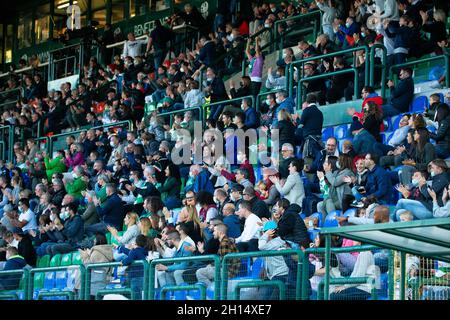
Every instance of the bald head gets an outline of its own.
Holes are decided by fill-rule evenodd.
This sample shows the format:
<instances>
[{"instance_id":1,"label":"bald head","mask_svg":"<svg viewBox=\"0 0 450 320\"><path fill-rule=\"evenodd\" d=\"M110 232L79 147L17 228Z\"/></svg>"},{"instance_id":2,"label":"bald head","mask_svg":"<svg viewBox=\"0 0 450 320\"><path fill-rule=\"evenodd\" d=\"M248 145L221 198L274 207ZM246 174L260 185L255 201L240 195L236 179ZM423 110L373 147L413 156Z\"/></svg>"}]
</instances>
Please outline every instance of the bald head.
<instances>
[{"instance_id":1,"label":"bald head","mask_svg":"<svg viewBox=\"0 0 450 320\"><path fill-rule=\"evenodd\" d=\"M390 215L389 208L385 206L380 205L375 208L374 215L374 222L375 224L380 223L389 223L390 219Z\"/></svg>"},{"instance_id":2,"label":"bald head","mask_svg":"<svg viewBox=\"0 0 450 320\"><path fill-rule=\"evenodd\" d=\"M223 216L229 216L234 214L235 212L235 207L233 203L227 203L222 210L223 214Z\"/></svg>"}]
</instances>

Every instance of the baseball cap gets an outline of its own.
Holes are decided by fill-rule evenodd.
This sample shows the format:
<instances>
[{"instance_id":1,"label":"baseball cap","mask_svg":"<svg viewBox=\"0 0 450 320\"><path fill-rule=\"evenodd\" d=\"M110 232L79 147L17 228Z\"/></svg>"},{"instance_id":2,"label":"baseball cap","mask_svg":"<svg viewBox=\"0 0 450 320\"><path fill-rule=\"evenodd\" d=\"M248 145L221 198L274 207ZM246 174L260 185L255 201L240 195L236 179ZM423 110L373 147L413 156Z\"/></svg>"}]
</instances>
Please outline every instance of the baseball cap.
<instances>
[{"instance_id":1,"label":"baseball cap","mask_svg":"<svg viewBox=\"0 0 450 320\"><path fill-rule=\"evenodd\" d=\"M266 222L263 227L263 231L265 232L269 230L275 230L277 227L277 223L275 221L271 220L270 220Z\"/></svg>"}]
</instances>

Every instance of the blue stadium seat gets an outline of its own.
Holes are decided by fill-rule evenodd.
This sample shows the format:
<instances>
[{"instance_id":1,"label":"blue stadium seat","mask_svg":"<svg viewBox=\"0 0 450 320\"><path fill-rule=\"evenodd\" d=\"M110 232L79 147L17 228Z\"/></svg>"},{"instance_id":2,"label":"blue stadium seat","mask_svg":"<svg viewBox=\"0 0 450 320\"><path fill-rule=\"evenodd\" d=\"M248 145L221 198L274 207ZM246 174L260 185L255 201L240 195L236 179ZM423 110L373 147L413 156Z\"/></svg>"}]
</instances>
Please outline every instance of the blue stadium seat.
<instances>
[{"instance_id":1,"label":"blue stadium seat","mask_svg":"<svg viewBox=\"0 0 450 320\"><path fill-rule=\"evenodd\" d=\"M442 93L438 93L438 94L440 98L440 102L444 103L445 101L444 94Z\"/></svg>"},{"instance_id":2,"label":"blue stadium seat","mask_svg":"<svg viewBox=\"0 0 450 320\"><path fill-rule=\"evenodd\" d=\"M386 139L385 144L388 144L392 138L394 134L394 132L386 132L385 135L386 135Z\"/></svg>"},{"instance_id":3,"label":"blue stadium seat","mask_svg":"<svg viewBox=\"0 0 450 320\"><path fill-rule=\"evenodd\" d=\"M435 127L430 125L431 126L427 126L428 131L430 131L432 133L436 133L436 128Z\"/></svg>"},{"instance_id":4,"label":"blue stadium seat","mask_svg":"<svg viewBox=\"0 0 450 320\"><path fill-rule=\"evenodd\" d=\"M316 237L320 232L320 229L309 229L308 232L309 237L312 242L314 242L314 241Z\"/></svg>"},{"instance_id":5,"label":"blue stadium seat","mask_svg":"<svg viewBox=\"0 0 450 320\"><path fill-rule=\"evenodd\" d=\"M393 130L392 129L393 125L390 117L387 118L383 120L384 126L384 130L385 132Z\"/></svg>"},{"instance_id":6,"label":"blue stadium seat","mask_svg":"<svg viewBox=\"0 0 450 320\"><path fill-rule=\"evenodd\" d=\"M401 115L398 115L391 117L392 126L392 130L395 130L399 128L399 123L403 115L404 114L399 114Z\"/></svg>"},{"instance_id":7,"label":"blue stadium seat","mask_svg":"<svg viewBox=\"0 0 450 320\"><path fill-rule=\"evenodd\" d=\"M318 227L321 228L323 223L322 220L322 214L319 212L317 212L309 216L311 218L318 218Z\"/></svg>"},{"instance_id":8,"label":"blue stadium seat","mask_svg":"<svg viewBox=\"0 0 450 320\"><path fill-rule=\"evenodd\" d=\"M336 128L334 132L334 136L338 139L343 139L347 137L348 133L348 127L346 123L345 125L341 125L337 127Z\"/></svg>"},{"instance_id":9,"label":"blue stadium seat","mask_svg":"<svg viewBox=\"0 0 450 320\"><path fill-rule=\"evenodd\" d=\"M334 128L332 127L327 127L322 130L322 140L325 141L330 137L334 136Z\"/></svg>"},{"instance_id":10,"label":"blue stadium seat","mask_svg":"<svg viewBox=\"0 0 450 320\"><path fill-rule=\"evenodd\" d=\"M353 208L349 209L346 211L345 212L343 215L343 217L354 217L356 214L357 210L356 208Z\"/></svg>"},{"instance_id":11,"label":"blue stadium seat","mask_svg":"<svg viewBox=\"0 0 450 320\"><path fill-rule=\"evenodd\" d=\"M416 98L415 98L412 103L410 107L411 112L417 113L419 112L423 112L429 105L428 98L425 96L420 96Z\"/></svg>"},{"instance_id":12,"label":"blue stadium seat","mask_svg":"<svg viewBox=\"0 0 450 320\"><path fill-rule=\"evenodd\" d=\"M336 217L341 215L342 211L338 210L332 212L327 215L324 222L323 227L338 227L339 225L337 220Z\"/></svg>"},{"instance_id":13,"label":"blue stadium seat","mask_svg":"<svg viewBox=\"0 0 450 320\"><path fill-rule=\"evenodd\" d=\"M380 135L382 139L382 143L385 144L386 144L387 136L386 138L386 133L385 132L381 132Z\"/></svg>"}]
</instances>

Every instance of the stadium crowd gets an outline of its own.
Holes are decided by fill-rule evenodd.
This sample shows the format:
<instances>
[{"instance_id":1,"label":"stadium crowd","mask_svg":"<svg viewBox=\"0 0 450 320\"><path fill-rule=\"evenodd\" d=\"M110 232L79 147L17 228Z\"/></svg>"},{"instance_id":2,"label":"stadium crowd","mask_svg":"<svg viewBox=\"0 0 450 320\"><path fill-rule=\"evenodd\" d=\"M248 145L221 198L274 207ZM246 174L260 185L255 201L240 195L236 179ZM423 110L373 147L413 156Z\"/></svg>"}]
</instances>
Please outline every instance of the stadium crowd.
<instances>
[{"instance_id":1,"label":"stadium crowd","mask_svg":"<svg viewBox=\"0 0 450 320\"><path fill-rule=\"evenodd\" d=\"M23 96L11 108L3 110L0 125L14 125L14 135L24 140L13 145L13 162L0 161L0 236L2 243L0 259L5 270L35 266L38 257L81 251L84 263L121 261L124 266L149 257L180 257L209 254L223 256L227 253L324 246L322 235L312 238L308 232L331 213L355 208L355 216L336 218L340 225L384 223L450 216L450 191L447 159L450 155L450 128L449 95L444 103L439 94L431 94L429 106L423 113L409 113L414 93L414 71L406 66L398 69L399 82L382 83L380 74L376 75L376 87L387 85L391 97L384 102L373 87L364 85L366 57L364 50L353 52L353 65L343 56L308 61L296 75L294 86L303 85L303 105L297 105L286 89L285 67L294 61L364 45L383 44L387 49L387 59L383 62L381 51L376 50L377 64L391 66L426 54L441 55L447 48L447 5L430 7L423 1L399 0L375 1L383 10L373 13L368 1L317 0L310 3L254 4L237 15L232 14L226 1L220 1L213 25L207 26L197 9L188 4L164 24L156 21L154 30L142 41L129 33L121 55L113 56L106 50L101 63L93 56L84 67L77 87L64 82L59 90L49 91L37 64L31 73L9 78L3 90L23 87ZM270 40L269 33L261 32L279 20L321 9L323 31L313 44L303 40L298 43L298 54L291 48L284 49L282 58L264 74L265 54L262 49ZM353 120L349 130L353 137L340 145L334 136L322 141L324 117L318 106L363 98L361 109L347 109ZM157 266L158 285L202 282L210 286L214 277L214 267L206 264L177 263ZM333 267L338 274L355 276L367 274L369 265L378 265L382 272L387 266L386 252L382 251L337 255ZM175 59L170 55L168 41L177 38L170 27L184 23L200 28L201 36L194 51L177 52ZM269 134L279 129L279 149L258 143L237 150L235 129L258 129ZM265 264L265 278L289 282L290 264L272 257ZM195 109L181 110L224 101L211 107L205 126L209 133L186 142L186 131L192 135L199 115ZM65 147L50 154L40 148L39 136L68 133ZM367 286L335 288L332 298L352 297L366 299L371 293ZM353 67L358 69L358 96L353 96L354 77L349 73L297 83L298 80ZM401 119L389 143L383 143L384 118L401 114ZM199 150L203 157L183 164L173 162L174 150ZM223 78L240 70L243 60L249 64L246 75L241 77L239 87L232 81L227 92ZM258 107L245 97L257 95L264 90L275 90ZM310 261L315 267L314 278L323 276L323 258L311 256ZM133 129L100 127L132 119ZM339 238L333 246L351 246L357 243ZM215 143L219 134L226 141L219 152ZM231 264L229 278L237 275L240 266ZM369 26L373 14L381 20L375 29ZM109 245L105 237L108 232L119 244ZM290 24L281 24L280 34L290 29ZM318 279L311 278L312 289L317 290ZM245 98L237 104L226 101L235 98ZM261 165L264 155L270 159L270 164ZM83 130L79 135L69 135L72 130ZM436 83L442 87L445 79L443 75ZM270 298L274 290L266 290L265 297ZM430 33L429 39L422 38L421 32ZM182 111L171 116L163 114L172 111ZM391 213L388 206L396 206Z\"/></svg>"}]
</instances>

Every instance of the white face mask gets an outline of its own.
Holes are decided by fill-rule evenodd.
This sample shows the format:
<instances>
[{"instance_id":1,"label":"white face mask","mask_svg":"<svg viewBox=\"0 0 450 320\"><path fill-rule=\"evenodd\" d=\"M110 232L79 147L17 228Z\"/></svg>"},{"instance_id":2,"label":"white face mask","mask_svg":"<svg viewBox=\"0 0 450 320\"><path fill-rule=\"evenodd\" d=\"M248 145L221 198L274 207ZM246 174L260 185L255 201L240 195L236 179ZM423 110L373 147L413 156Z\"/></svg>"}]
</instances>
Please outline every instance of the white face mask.
<instances>
[{"instance_id":1,"label":"white face mask","mask_svg":"<svg viewBox=\"0 0 450 320\"><path fill-rule=\"evenodd\" d=\"M282 102L281 99L277 98L276 99L276 103L279 104Z\"/></svg>"},{"instance_id":2,"label":"white face mask","mask_svg":"<svg viewBox=\"0 0 450 320\"><path fill-rule=\"evenodd\" d=\"M55 215L53 214L51 214L50 217L49 217L52 222L55 220Z\"/></svg>"},{"instance_id":3,"label":"white face mask","mask_svg":"<svg viewBox=\"0 0 450 320\"><path fill-rule=\"evenodd\" d=\"M118 166L113 166L113 170L114 172L118 171Z\"/></svg>"},{"instance_id":4,"label":"white face mask","mask_svg":"<svg viewBox=\"0 0 450 320\"><path fill-rule=\"evenodd\" d=\"M110 145L113 149L115 146L115 145L111 140Z\"/></svg>"},{"instance_id":5,"label":"white face mask","mask_svg":"<svg viewBox=\"0 0 450 320\"><path fill-rule=\"evenodd\" d=\"M267 24L264 24L265 29L266 28L270 28L270 25L266 23Z\"/></svg>"},{"instance_id":6,"label":"white face mask","mask_svg":"<svg viewBox=\"0 0 450 320\"><path fill-rule=\"evenodd\" d=\"M272 102L268 99L265 100L267 101L265 101L267 105L270 105L271 103Z\"/></svg>"},{"instance_id":7,"label":"white face mask","mask_svg":"<svg viewBox=\"0 0 450 320\"><path fill-rule=\"evenodd\" d=\"M346 27L349 28L351 24L350 23L346 23Z\"/></svg>"}]
</instances>

